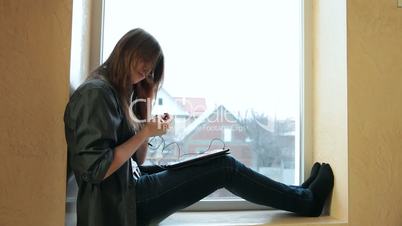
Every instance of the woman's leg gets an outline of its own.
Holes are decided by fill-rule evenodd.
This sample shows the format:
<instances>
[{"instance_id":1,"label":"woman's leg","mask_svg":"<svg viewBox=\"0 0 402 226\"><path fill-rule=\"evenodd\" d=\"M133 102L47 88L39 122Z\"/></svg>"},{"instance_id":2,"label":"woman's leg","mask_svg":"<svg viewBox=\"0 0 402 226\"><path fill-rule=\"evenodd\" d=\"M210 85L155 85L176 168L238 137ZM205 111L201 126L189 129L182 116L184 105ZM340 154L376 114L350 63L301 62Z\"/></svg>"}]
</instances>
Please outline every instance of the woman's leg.
<instances>
[{"instance_id":1,"label":"woman's leg","mask_svg":"<svg viewBox=\"0 0 402 226\"><path fill-rule=\"evenodd\" d=\"M309 189L293 186L288 186L270 179L250 169L230 156L224 156L199 165L195 165L176 170L167 170L153 174L141 176L137 182L137 213L139 225L147 225L153 222L158 222L175 212L196 202L210 194L216 190L224 187L233 193L249 201L259 204L290 211L304 215L315 216L317 211L315 194ZM315 192L321 192L318 188Z\"/></svg>"}]
</instances>

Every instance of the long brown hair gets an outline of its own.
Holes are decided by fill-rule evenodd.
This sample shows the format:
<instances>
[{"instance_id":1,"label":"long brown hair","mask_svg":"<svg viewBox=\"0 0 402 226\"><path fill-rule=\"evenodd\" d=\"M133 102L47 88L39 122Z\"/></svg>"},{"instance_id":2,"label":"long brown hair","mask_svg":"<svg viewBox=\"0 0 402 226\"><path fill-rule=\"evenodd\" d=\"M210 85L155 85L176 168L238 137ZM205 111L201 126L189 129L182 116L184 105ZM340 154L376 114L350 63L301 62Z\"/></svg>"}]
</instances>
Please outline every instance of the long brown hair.
<instances>
[{"instance_id":1,"label":"long brown hair","mask_svg":"<svg viewBox=\"0 0 402 226\"><path fill-rule=\"evenodd\" d=\"M127 120L133 129L137 130L139 125L130 116L130 111L139 119L147 119L147 117L150 113L146 103L140 102L132 107L134 109L130 109L130 103L135 99L141 98L149 100L156 97L156 93L162 84L164 75L164 58L162 50L156 39L146 31L140 28L136 28L126 33L117 43L107 60L90 74L87 79L95 78L101 75L110 82L117 92L121 101L124 113ZM131 76L134 72L136 66L139 61L142 61L153 64L153 78L146 78L133 86L131 83ZM133 91L133 99L129 99Z\"/></svg>"}]
</instances>

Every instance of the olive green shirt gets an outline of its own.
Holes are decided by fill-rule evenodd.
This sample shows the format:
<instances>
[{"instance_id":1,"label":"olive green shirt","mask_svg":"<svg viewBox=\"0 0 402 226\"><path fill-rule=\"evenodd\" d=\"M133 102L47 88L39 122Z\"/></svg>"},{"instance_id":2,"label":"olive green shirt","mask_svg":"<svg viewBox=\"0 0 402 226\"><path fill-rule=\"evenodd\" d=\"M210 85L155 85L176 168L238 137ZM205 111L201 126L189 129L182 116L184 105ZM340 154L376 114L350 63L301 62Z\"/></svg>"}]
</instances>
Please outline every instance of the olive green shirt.
<instances>
[{"instance_id":1,"label":"olive green shirt","mask_svg":"<svg viewBox=\"0 0 402 226\"><path fill-rule=\"evenodd\" d=\"M113 159L114 148L123 143L134 134L126 122L116 90L107 82L100 79L93 79L85 82L73 93L66 107L64 116L65 130L68 152L68 163L74 172L78 184L77 209L77 226L136 226L136 203L135 190L136 180L133 176L130 159L124 163L120 168L107 178L103 179Z\"/></svg>"}]
</instances>

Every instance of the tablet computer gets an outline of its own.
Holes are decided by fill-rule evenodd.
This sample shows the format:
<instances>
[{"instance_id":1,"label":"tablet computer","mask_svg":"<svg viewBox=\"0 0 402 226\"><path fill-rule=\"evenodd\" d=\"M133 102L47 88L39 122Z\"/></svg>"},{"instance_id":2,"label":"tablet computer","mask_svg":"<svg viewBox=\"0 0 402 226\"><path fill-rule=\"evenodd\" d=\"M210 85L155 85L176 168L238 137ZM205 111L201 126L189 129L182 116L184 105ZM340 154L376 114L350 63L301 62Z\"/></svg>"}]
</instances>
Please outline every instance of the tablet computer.
<instances>
[{"instance_id":1,"label":"tablet computer","mask_svg":"<svg viewBox=\"0 0 402 226\"><path fill-rule=\"evenodd\" d=\"M226 148L224 149L216 149L210 150L200 154L188 155L187 157L183 157L179 160L178 161L170 162L160 166L170 169L174 169L181 168L192 165L203 163L212 159L217 158L230 153L230 149Z\"/></svg>"}]
</instances>

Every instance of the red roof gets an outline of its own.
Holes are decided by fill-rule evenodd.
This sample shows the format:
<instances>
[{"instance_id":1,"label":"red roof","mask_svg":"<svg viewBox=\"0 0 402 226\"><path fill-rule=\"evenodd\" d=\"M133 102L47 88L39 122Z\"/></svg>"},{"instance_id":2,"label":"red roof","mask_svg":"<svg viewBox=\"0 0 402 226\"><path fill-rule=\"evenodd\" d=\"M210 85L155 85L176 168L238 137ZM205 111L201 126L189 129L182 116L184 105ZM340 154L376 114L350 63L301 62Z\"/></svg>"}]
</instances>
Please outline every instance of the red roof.
<instances>
[{"instance_id":1,"label":"red roof","mask_svg":"<svg viewBox=\"0 0 402 226\"><path fill-rule=\"evenodd\" d=\"M207 107L205 98L185 97L174 97L174 98L178 104L179 104L192 116L198 117L200 115L204 112L206 111Z\"/></svg>"}]
</instances>

